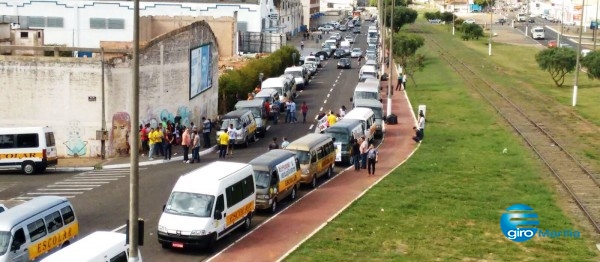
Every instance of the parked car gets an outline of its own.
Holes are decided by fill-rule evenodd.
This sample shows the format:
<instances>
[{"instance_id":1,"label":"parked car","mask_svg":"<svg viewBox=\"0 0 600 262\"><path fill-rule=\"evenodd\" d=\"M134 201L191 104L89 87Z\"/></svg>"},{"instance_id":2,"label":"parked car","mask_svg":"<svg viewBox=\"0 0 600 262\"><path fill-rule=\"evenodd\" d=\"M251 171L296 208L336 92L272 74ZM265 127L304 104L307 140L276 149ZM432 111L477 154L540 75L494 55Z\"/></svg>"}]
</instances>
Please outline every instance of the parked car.
<instances>
[{"instance_id":1,"label":"parked car","mask_svg":"<svg viewBox=\"0 0 600 262\"><path fill-rule=\"evenodd\" d=\"M330 54L331 53L324 50L321 51L319 51L314 54L316 57L320 57L323 56L323 60L327 60L329 58Z\"/></svg>"},{"instance_id":2,"label":"parked car","mask_svg":"<svg viewBox=\"0 0 600 262\"><path fill-rule=\"evenodd\" d=\"M474 19L471 18L466 20L462 23L467 24L474 24L476 23Z\"/></svg>"},{"instance_id":3,"label":"parked car","mask_svg":"<svg viewBox=\"0 0 600 262\"><path fill-rule=\"evenodd\" d=\"M330 25L325 25L327 26L322 26L318 27L318 30L321 31L333 31L334 29L334 27Z\"/></svg>"},{"instance_id":4,"label":"parked car","mask_svg":"<svg viewBox=\"0 0 600 262\"><path fill-rule=\"evenodd\" d=\"M344 38L346 42L347 40L350 44L354 44L354 38L356 38L352 35L346 35Z\"/></svg>"},{"instance_id":5,"label":"parked car","mask_svg":"<svg viewBox=\"0 0 600 262\"><path fill-rule=\"evenodd\" d=\"M347 31L347 26L346 25L342 25L339 27L339 31Z\"/></svg>"},{"instance_id":6,"label":"parked car","mask_svg":"<svg viewBox=\"0 0 600 262\"><path fill-rule=\"evenodd\" d=\"M365 56L365 60L373 60L377 61L377 55L375 54L366 54Z\"/></svg>"},{"instance_id":7,"label":"parked car","mask_svg":"<svg viewBox=\"0 0 600 262\"><path fill-rule=\"evenodd\" d=\"M347 69L351 69L351 63L350 59L346 58L342 58L338 61L337 66L337 68L340 69L340 68Z\"/></svg>"},{"instance_id":8,"label":"parked car","mask_svg":"<svg viewBox=\"0 0 600 262\"><path fill-rule=\"evenodd\" d=\"M338 59L341 58L346 57L346 55L345 51L341 49L338 49L334 52L333 57Z\"/></svg>"},{"instance_id":9,"label":"parked car","mask_svg":"<svg viewBox=\"0 0 600 262\"><path fill-rule=\"evenodd\" d=\"M354 48L353 50L352 48L351 55L349 55L353 58L357 58L361 56L362 54L362 50L359 48Z\"/></svg>"},{"instance_id":10,"label":"parked car","mask_svg":"<svg viewBox=\"0 0 600 262\"><path fill-rule=\"evenodd\" d=\"M324 46L326 47L323 47L321 51L318 51L321 52L325 52L327 55L327 57L331 57L333 52L333 49L329 48L329 46Z\"/></svg>"},{"instance_id":11,"label":"parked car","mask_svg":"<svg viewBox=\"0 0 600 262\"><path fill-rule=\"evenodd\" d=\"M360 34L361 32L360 27L356 27L351 31L355 34Z\"/></svg>"}]
</instances>

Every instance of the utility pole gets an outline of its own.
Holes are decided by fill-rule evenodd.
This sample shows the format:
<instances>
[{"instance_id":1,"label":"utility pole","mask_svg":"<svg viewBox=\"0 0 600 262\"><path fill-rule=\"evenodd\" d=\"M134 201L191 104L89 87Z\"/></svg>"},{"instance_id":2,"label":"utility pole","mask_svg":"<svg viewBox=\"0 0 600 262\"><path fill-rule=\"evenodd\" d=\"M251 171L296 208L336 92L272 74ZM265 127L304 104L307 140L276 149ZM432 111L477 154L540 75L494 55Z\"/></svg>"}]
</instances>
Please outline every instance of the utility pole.
<instances>
[{"instance_id":1,"label":"utility pole","mask_svg":"<svg viewBox=\"0 0 600 262\"><path fill-rule=\"evenodd\" d=\"M455 33L455 16L456 18L454 6L453 4L453 11L452 13L453 17L452 30L452 34L454 37Z\"/></svg>"},{"instance_id":2,"label":"utility pole","mask_svg":"<svg viewBox=\"0 0 600 262\"><path fill-rule=\"evenodd\" d=\"M572 101L572 106L575 107L577 102L578 80L579 73L580 69L580 60L581 52L582 40L582 36L584 25L583 26L584 19L584 15L585 13L583 8L585 7L585 0L582 0L582 10L580 20L580 26L578 44L576 60L576 66L574 80L573 94Z\"/></svg>"},{"instance_id":3,"label":"utility pole","mask_svg":"<svg viewBox=\"0 0 600 262\"><path fill-rule=\"evenodd\" d=\"M488 53L490 57L492 54L492 42L493 32L492 28L493 22L493 10L491 0L489 1L490 15L490 33L488 47Z\"/></svg>"},{"instance_id":4,"label":"utility pole","mask_svg":"<svg viewBox=\"0 0 600 262\"><path fill-rule=\"evenodd\" d=\"M386 5L386 1L388 0L382 0L383 2L383 22L381 27L380 28L381 34L381 38L380 43L381 41L382 57L383 57L382 62L382 76L385 71L385 49L386 51L385 43L386 29L385 31L386 20L386 16L387 12L385 11Z\"/></svg>"},{"instance_id":5,"label":"utility pole","mask_svg":"<svg viewBox=\"0 0 600 262\"><path fill-rule=\"evenodd\" d=\"M138 225L139 201L139 173L138 150L130 150L130 189L129 224L128 228L129 240L129 262L135 262L139 261L138 246L138 239L139 229ZM139 45L140 41L139 36L139 0L134 0L134 11L133 24L134 28L133 43L133 63L132 86L130 96L132 97L130 106L131 110L131 131L136 130L139 122ZM131 144L137 146L139 144L140 136L134 131L129 137Z\"/></svg>"},{"instance_id":6,"label":"utility pole","mask_svg":"<svg viewBox=\"0 0 600 262\"><path fill-rule=\"evenodd\" d=\"M600 0L597 0L597 7L595 21L595 27L593 33L594 31L594 42L593 46L595 52L596 49L596 45L597 41L596 42L597 37L598 23L598 18L599 6Z\"/></svg>"},{"instance_id":7,"label":"utility pole","mask_svg":"<svg viewBox=\"0 0 600 262\"><path fill-rule=\"evenodd\" d=\"M564 31L564 14L565 4L565 0L562 1L561 18L561 27L560 32L557 37L557 46L560 47L561 37Z\"/></svg>"},{"instance_id":8,"label":"utility pole","mask_svg":"<svg viewBox=\"0 0 600 262\"><path fill-rule=\"evenodd\" d=\"M393 89L392 84L393 54L392 52L393 48L394 20L394 16L395 0L392 0L392 6L390 20L390 38L388 62L389 62L389 70L390 74L388 76L388 82L387 103L387 107L386 109L387 115L391 115L392 105L392 101Z\"/></svg>"},{"instance_id":9,"label":"utility pole","mask_svg":"<svg viewBox=\"0 0 600 262\"><path fill-rule=\"evenodd\" d=\"M105 108L105 83L104 79L105 75L104 66L104 55L103 48L101 48L101 89L102 109L101 107L102 115L102 127L101 132L102 130L101 149L101 156L102 160L104 160L106 155L106 144L104 134L106 133L106 129Z\"/></svg>"}]
</instances>

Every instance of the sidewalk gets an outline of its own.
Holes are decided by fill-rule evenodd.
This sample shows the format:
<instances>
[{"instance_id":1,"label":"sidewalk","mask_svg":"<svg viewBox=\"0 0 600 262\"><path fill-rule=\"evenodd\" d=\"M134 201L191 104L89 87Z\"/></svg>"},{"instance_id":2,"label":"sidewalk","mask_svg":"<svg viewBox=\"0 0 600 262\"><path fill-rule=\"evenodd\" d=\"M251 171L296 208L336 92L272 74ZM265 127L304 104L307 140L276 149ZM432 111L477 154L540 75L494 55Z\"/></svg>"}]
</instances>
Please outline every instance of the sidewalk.
<instances>
[{"instance_id":1,"label":"sidewalk","mask_svg":"<svg viewBox=\"0 0 600 262\"><path fill-rule=\"evenodd\" d=\"M392 98L393 103L392 112L398 116L398 125L387 125L385 135L379 150L380 155L387 156L378 162L376 177L367 177L365 170L355 171L350 167L326 182L271 218L231 245L208 260L211 261L258 261L279 261L283 259L340 214L344 210L411 156L418 146L412 139L413 132L412 127L415 123L415 118L405 92L396 92ZM382 83L387 85L387 81Z\"/></svg>"}]
</instances>

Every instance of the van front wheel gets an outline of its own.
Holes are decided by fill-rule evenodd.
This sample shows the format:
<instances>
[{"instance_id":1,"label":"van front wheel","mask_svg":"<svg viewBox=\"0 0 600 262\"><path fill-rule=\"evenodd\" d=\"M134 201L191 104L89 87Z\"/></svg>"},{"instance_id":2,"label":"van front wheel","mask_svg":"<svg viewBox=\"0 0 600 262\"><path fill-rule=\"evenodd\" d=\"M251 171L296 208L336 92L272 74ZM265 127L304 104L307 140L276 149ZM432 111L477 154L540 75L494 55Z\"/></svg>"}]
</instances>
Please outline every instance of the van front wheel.
<instances>
[{"instance_id":1,"label":"van front wheel","mask_svg":"<svg viewBox=\"0 0 600 262\"><path fill-rule=\"evenodd\" d=\"M21 169L22 167L22 172L25 174L31 174L35 173L35 169L36 170L34 162L30 161L27 161L23 163Z\"/></svg>"},{"instance_id":2,"label":"van front wheel","mask_svg":"<svg viewBox=\"0 0 600 262\"><path fill-rule=\"evenodd\" d=\"M316 188L317 186L316 175L314 175L311 182L311 186L312 188Z\"/></svg>"},{"instance_id":3,"label":"van front wheel","mask_svg":"<svg viewBox=\"0 0 600 262\"><path fill-rule=\"evenodd\" d=\"M294 186L291 193L290 194L290 198L292 201L296 199L296 193L297 195L296 186Z\"/></svg>"},{"instance_id":4,"label":"van front wheel","mask_svg":"<svg viewBox=\"0 0 600 262\"><path fill-rule=\"evenodd\" d=\"M327 171L327 177L330 178L332 177L333 169L333 168L334 167L330 166Z\"/></svg>"},{"instance_id":5,"label":"van front wheel","mask_svg":"<svg viewBox=\"0 0 600 262\"><path fill-rule=\"evenodd\" d=\"M249 213L245 218L243 228L244 231L248 231L251 227L251 216Z\"/></svg>"},{"instance_id":6,"label":"van front wheel","mask_svg":"<svg viewBox=\"0 0 600 262\"><path fill-rule=\"evenodd\" d=\"M272 204L271 209L272 210L270 210L272 214L275 214L277 211L277 199L275 198Z\"/></svg>"}]
</instances>

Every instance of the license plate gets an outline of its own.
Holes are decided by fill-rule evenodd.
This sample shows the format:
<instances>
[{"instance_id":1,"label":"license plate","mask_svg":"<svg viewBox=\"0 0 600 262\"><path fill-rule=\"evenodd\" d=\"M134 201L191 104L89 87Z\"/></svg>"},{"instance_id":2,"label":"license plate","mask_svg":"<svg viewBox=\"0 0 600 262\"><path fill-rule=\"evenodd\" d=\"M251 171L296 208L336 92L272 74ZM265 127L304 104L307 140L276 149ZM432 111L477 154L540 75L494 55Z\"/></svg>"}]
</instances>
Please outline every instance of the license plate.
<instances>
[{"instance_id":1,"label":"license plate","mask_svg":"<svg viewBox=\"0 0 600 262\"><path fill-rule=\"evenodd\" d=\"M172 247L177 248L182 248L184 247L183 243L181 243L173 242L172 245Z\"/></svg>"}]
</instances>

